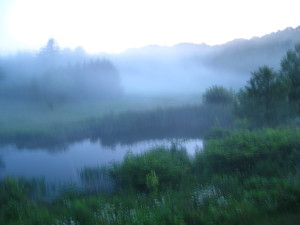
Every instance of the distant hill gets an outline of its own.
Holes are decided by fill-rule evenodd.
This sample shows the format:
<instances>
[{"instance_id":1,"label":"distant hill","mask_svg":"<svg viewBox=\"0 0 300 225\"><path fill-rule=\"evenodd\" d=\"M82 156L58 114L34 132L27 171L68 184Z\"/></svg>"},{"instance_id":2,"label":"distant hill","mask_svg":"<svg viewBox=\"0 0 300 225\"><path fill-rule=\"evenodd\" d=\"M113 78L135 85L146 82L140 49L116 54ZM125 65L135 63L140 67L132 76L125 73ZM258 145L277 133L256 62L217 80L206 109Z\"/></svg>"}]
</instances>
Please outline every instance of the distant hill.
<instances>
[{"instance_id":1,"label":"distant hill","mask_svg":"<svg viewBox=\"0 0 300 225\"><path fill-rule=\"evenodd\" d=\"M208 87L217 84L227 87L237 89L243 86L250 76L251 72L264 65L268 65L276 69L280 67L280 62L287 50L292 48L296 43L300 43L300 26L296 28L288 28L260 37L254 37L248 40L244 39L237 39L221 45L210 46L205 44L182 43L171 47L154 45L129 50L119 55L110 56L119 70L122 78L123 84L129 92L137 92L153 93L160 91L170 93L202 92Z\"/></svg>"},{"instance_id":2,"label":"distant hill","mask_svg":"<svg viewBox=\"0 0 300 225\"><path fill-rule=\"evenodd\" d=\"M223 45L216 46L210 47L213 49L208 57L204 59L205 63L210 66L219 68L240 73L248 73L256 69L260 66L264 65L268 65L275 68L279 67L281 59L285 54L288 49L292 48L296 43L300 43L300 25L296 28L287 28L284 30L271 33L261 37L255 37L249 40L241 39L234 40Z\"/></svg>"}]
</instances>

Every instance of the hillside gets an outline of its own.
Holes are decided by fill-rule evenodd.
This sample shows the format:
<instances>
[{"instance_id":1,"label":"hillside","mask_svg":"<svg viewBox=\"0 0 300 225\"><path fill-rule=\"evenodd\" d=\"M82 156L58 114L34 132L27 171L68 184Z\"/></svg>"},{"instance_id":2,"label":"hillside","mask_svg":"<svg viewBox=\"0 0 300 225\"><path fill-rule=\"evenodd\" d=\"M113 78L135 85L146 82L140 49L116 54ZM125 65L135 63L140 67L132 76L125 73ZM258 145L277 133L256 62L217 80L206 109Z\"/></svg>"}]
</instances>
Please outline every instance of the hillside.
<instances>
[{"instance_id":1,"label":"hillside","mask_svg":"<svg viewBox=\"0 0 300 225\"><path fill-rule=\"evenodd\" d=\"M250 76L251 72L263 65L268 65L275 68L279 66L282 58L288 49L292 48L296 43L300 42L300 26L296 28L288 28L260 37L254 37L250 40L242 39L237 39L222 45L211 46L203 44L182 43L171 47L165 46L152 45L141 48L130 49L119 55L112 55L108 56L115 64L119 70L124 88L127 92L142 93L193 93L203 92L207 88L215 84L222 85L229 88L238 89L244 85Z\"/></svg>"}]
</instances>

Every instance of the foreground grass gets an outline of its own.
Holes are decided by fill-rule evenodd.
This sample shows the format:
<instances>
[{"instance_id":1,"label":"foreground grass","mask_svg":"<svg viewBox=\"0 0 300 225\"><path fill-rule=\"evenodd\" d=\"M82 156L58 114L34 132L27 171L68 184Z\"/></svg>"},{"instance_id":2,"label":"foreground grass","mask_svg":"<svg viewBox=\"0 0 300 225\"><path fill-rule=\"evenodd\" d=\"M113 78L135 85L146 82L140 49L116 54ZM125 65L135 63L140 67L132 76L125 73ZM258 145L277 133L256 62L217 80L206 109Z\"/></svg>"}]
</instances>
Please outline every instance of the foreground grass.
<instances>
[{"instance_id":1,"label":"foreground grass","mask_svg":"<svg viewBox=\"0 0 300 225\"><path fill-rule=\"evenodd\" d=\"M192 158L188 156L185 150L173 145L170 149L160 148L154 149L140 155L128 154L122 163L116 164L107 170L109 175L113 178L117 189L112 193L92 194L74 189L70 190L65 190L55 199L48 201L42 198L43 189L38 188L29 181L10 179L3 180L0 185L0 221L4 224L80 224L84 225L95 224L174 224L178 225L191 224L266 224L298 224L300 212L300 129L287 128L283 129L266 129L258 131L236 131L222 139L212 139L206 143L203 151L199 152ZM90 170L82 174L89 174Z\"/></svg>"}]
</instances>

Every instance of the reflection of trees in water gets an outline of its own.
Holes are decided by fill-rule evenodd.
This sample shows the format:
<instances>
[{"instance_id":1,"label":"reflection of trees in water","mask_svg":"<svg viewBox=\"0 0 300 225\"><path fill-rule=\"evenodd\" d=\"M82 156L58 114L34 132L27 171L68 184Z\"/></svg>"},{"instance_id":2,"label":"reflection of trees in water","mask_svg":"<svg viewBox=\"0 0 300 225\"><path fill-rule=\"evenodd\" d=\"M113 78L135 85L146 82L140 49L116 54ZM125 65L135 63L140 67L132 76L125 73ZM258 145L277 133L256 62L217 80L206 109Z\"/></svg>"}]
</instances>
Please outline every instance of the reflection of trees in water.
<instances>
[{"instance_id":1,"label":"reflection of trees in water","mask_svg":"<svg viewBox=\"0 0 300 225\"><path fill-rule=\"evenodd\" d=\"M174 139L196 139L200 137L198 136L200 135L187 132L186 133L182 132L179 130L175 130L174 132L170 133L157 132L156 134L140 134L130 135L111 136L106 136L102 138L99 138L91 139L91 142L98 142L100 141L102 146L109 147L114 147L118 144L125 145L131 145L137 142L145 141L150 140Z\"/></svg>"}]
</instances>

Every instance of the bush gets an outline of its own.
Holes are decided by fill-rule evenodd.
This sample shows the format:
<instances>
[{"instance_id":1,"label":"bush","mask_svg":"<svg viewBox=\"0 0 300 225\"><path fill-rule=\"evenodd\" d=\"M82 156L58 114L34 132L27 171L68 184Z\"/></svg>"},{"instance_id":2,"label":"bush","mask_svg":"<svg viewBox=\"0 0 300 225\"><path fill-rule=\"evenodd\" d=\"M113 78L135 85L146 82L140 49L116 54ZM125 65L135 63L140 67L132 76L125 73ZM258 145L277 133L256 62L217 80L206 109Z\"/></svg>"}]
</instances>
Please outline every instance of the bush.
<instances>
[{"instance_id":1,"label":"bush","mask_svg":"<svg viewBox=\"0 0 300 225\"><path fill-rule=\"evenodd\" d=\"M210 129L209 130L204 137L205 140L216 139L218 139L226 137L230 135L231 133L232 132L228 129L221 127L213 127Z\"/></svg>"},{"instance_id":2,"label":"bush","mask_svg":"<svg viewBox=\"0 0 300 225\"><path fill-rule=\"evenodd\" d=\"M300 138L300 129L283 129L279 130L269 129L264 129L264 130L252 132L248 131L236 131L231 135L219 140L210 140L206 142L204 150L196 155L196 165L199 170L210 170L209 173L240 173L245 174L254 173L265 176L285 174L289 171L295 170L295 166L299 164Z\"/></svg>"},{"instance_id":3,"label":"bush","mask_svg":"<svg viewBox=\"0 0 300 225\"><path fill-rule=\"evenodd\" d=\"M233 92L221 86L216 86L216 85L206 90L206 91L203 95L203 102L206 104L232 104L233 102L234 96Z\"/></svg>"},{"instance_id":4,"label":"bush","mask_svg":"<svg viewBox=\"0 0 300 225\"><path fill-rule=\"evenodd\" d=\"M126 186L130 186L140 191L147 191L147 177L149 183L150 181L151 175L155 174L155 179L159 179L158 180L155 185L160 189L168 187L174 188L181 184L181 180L182 181L189 171L190 165L190 161L188 156L186 150L177 148L179 147L173 146L170 150L163 147L159 147L152 150L144 153L140 155L133 155L132 153L128 152L122 164L115 164L115 165L111 172L112 176L119 182Z\"/></svg>"}]
</instances>

